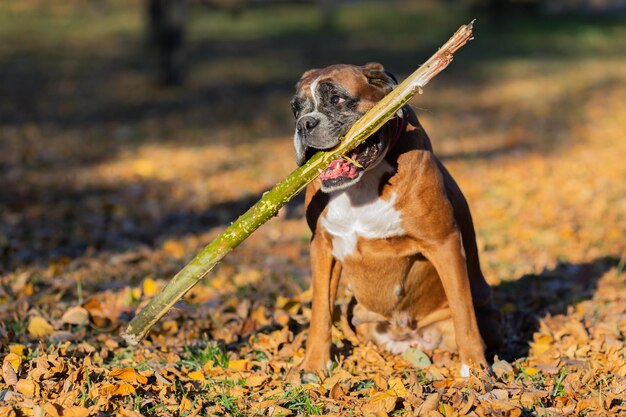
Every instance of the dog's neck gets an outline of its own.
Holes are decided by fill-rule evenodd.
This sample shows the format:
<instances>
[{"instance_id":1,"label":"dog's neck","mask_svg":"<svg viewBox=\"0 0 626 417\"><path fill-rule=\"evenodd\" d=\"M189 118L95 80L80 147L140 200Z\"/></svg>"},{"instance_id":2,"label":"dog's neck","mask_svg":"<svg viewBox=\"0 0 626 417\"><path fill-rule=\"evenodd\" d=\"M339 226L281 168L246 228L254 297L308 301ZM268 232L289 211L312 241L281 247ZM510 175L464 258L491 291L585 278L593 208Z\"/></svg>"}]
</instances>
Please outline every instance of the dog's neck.
<instances>
[{"instance_id":1,"label":"dog's neck","mask_svg":"<svg viewBox=\"0 0 626 417\"><path fill-rule=\"evenodd\" d=\"M356 207L368 204L376 200L380 197L382 189L389 179L396 171L394 167L383 157L377 165L364 173L359 181L346 189L330 192L328 196L332 199L342 194L348 197L352 206Z\"/></svg>"}]
</instances>

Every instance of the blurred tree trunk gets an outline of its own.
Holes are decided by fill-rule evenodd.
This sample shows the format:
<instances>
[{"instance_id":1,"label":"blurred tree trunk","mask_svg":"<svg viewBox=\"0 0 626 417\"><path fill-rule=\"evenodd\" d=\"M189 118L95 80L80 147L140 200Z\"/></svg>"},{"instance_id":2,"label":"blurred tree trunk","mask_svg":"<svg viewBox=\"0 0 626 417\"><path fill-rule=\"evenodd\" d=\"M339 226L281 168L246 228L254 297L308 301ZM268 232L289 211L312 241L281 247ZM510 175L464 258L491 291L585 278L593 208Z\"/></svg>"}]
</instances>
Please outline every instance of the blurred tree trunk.
<instances>
[{"instance_id":1,"label":"blurred tree trunk","mask_svg":"<svg viewBox=\"0 0 626 417\"><path fill-rule=\"evenodd\" d=\"M187 0L148 0L148 11L147 16L148 20L149 40L157 59L159 82L165 85L178 85L182 83L186 72L185 31L187 16Z\"/></svg>"},{"instance_id":2,"label":"blurred tree trunk","mask_svg":"<svg viewBox=\"0 0 626 417\"><path fill-rule=\"evenodd\" d=\"M334 17L336 10L336 6L337 0L317 0L317 4L321 14L324 28L328 29L332 27L334 22Z\"/></svg>"}]
</instances>

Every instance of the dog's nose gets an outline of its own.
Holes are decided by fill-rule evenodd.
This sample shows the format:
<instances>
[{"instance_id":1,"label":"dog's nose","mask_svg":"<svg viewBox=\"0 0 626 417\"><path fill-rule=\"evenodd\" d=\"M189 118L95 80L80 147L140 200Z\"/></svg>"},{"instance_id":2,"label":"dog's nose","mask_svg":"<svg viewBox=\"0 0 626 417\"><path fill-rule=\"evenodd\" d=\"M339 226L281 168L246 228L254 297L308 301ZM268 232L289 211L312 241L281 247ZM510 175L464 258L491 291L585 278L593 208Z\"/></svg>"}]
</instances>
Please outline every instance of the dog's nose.
<instances>
[{"instance_id":1,"label":"dog's nose","mask_svg":"<svg viewBox=\"0 0 626 417\"><path fill-rule=\"evenodd\" d=\"M312 116L305 116L298 120L297 125L296 127L299 133L310 131L316 127L319 123L319 119L316 118Z\"/></svg>"}]
</instances>

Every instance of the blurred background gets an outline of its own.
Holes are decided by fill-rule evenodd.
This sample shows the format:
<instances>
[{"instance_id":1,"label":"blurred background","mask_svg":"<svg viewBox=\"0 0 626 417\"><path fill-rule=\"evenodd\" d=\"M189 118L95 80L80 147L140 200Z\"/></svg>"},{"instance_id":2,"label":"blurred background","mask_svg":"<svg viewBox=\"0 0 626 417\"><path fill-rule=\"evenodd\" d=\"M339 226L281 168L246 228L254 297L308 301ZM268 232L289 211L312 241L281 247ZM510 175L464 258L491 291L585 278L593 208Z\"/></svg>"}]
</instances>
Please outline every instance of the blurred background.
<instances>
[{"instance_id":1,"label":"blurred background","mask_svg":"<svg viewBox=\"0 0 626 417\"><path fill-rule=\"evenodd\" d=\"M293 125L289 104L295 82L305 70L337 63L381 62L401 79L431 55L459 26L477 17L475 38L413 104L432 139L437 152L451 168L469 198L475 214L484 264L492 281L513 278L563 261L580 262L622 253L625 232L624 135L626 108L626 3L622 0L449 0L445 1L217 0L71 0L65 1L5 0L0 3L0 273L96 261L139 251L139 257L152 257L146 272L106 273L125 281L151 274L167 278L218 228L228 224L295 167L291 141ZM295 245L294 258L306 257L308 232L300 218L302 209L297 201L261 234L261 257L281 256L281 241ZM164 268L154 256L163 250L179 260Z\"/></svg>"},{"instance_id":2,"label":"blurred background","mask_svg":"<svg viewBox=\"0 0 626 417\"><path fill-rule=\"evenodd\" d=\"M414 414L412 397L445 406L467 396L498 409L470 414L501 415L506 404L512 415L532 415L617 415L624 406L624 335L626 331L626 0L429 0L423 1L293 0L0 0L0 354L3 358L0 415L15 415L16 400L21 415L70 413L68 405L81 406L71 415L106 414L121 408L129 415L244 415L280 393L282 406L305 416L356 410L376 399L374 380L391 368L412 393L404 402L389 393L394 416ZM338 369L358 377L349 386L329 385L322 391L293 389L285 375L302 356L310 313L309 231L304 219L302 195L260 228L185 296L137 349L127 347L118 335L140 307L226 226L296 167L292 142L293 122L289 101L303 71L338 63L363 64L377 60L400 79L417 69L459 26L476 19L475 38L458 53L451 65L411 101L435 148L467 197L475 223L482 266L504 318L506 343L499 357L516 362L502 379L479 380L458 392L450 356L432 353L433 366L417 375L388 355L384 362L368 360L370 348L351 342L340 323L332 329ZM160 371L145 384L138 378L121 393L111 370ZM258 382L243 392L241 369L249 365ZM337 305L347 305L351 293L341 289ZM339 411L335 395L349 400ZM520 391L542 394L520 399Z\"/></svg>"}]
</instances>

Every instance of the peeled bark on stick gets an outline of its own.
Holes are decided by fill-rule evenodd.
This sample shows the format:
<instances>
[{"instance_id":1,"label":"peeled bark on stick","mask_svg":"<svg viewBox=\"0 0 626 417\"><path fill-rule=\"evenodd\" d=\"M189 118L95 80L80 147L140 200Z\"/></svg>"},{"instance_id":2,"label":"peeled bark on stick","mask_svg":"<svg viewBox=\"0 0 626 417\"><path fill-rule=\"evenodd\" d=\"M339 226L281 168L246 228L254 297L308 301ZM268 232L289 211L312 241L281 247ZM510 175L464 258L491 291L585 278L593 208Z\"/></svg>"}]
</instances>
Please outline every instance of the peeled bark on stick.
<instances>
[{"instance_id":1,"label":"peeled bark on stick","mask_svg":"<svg viewBox=\"0 0 626 417\"><path fill-rule=\"evenodd\" d=\"M254 231L277 213L279 209L303 189L336 159L354 149L385 124L405 104L452 61L454 53L472 38L473 21L461 27L456 32L434 55L394 89L353 125L337 147L329 151L317 153L306 163L291 173L288 177L262 196L258 202L234 222L179 272L160 293L155 296L132 320L123 334L124 339L131 345L137 344L180 298L208 273L228 252L240 244Z\"/></svg>"}]
</instances>

